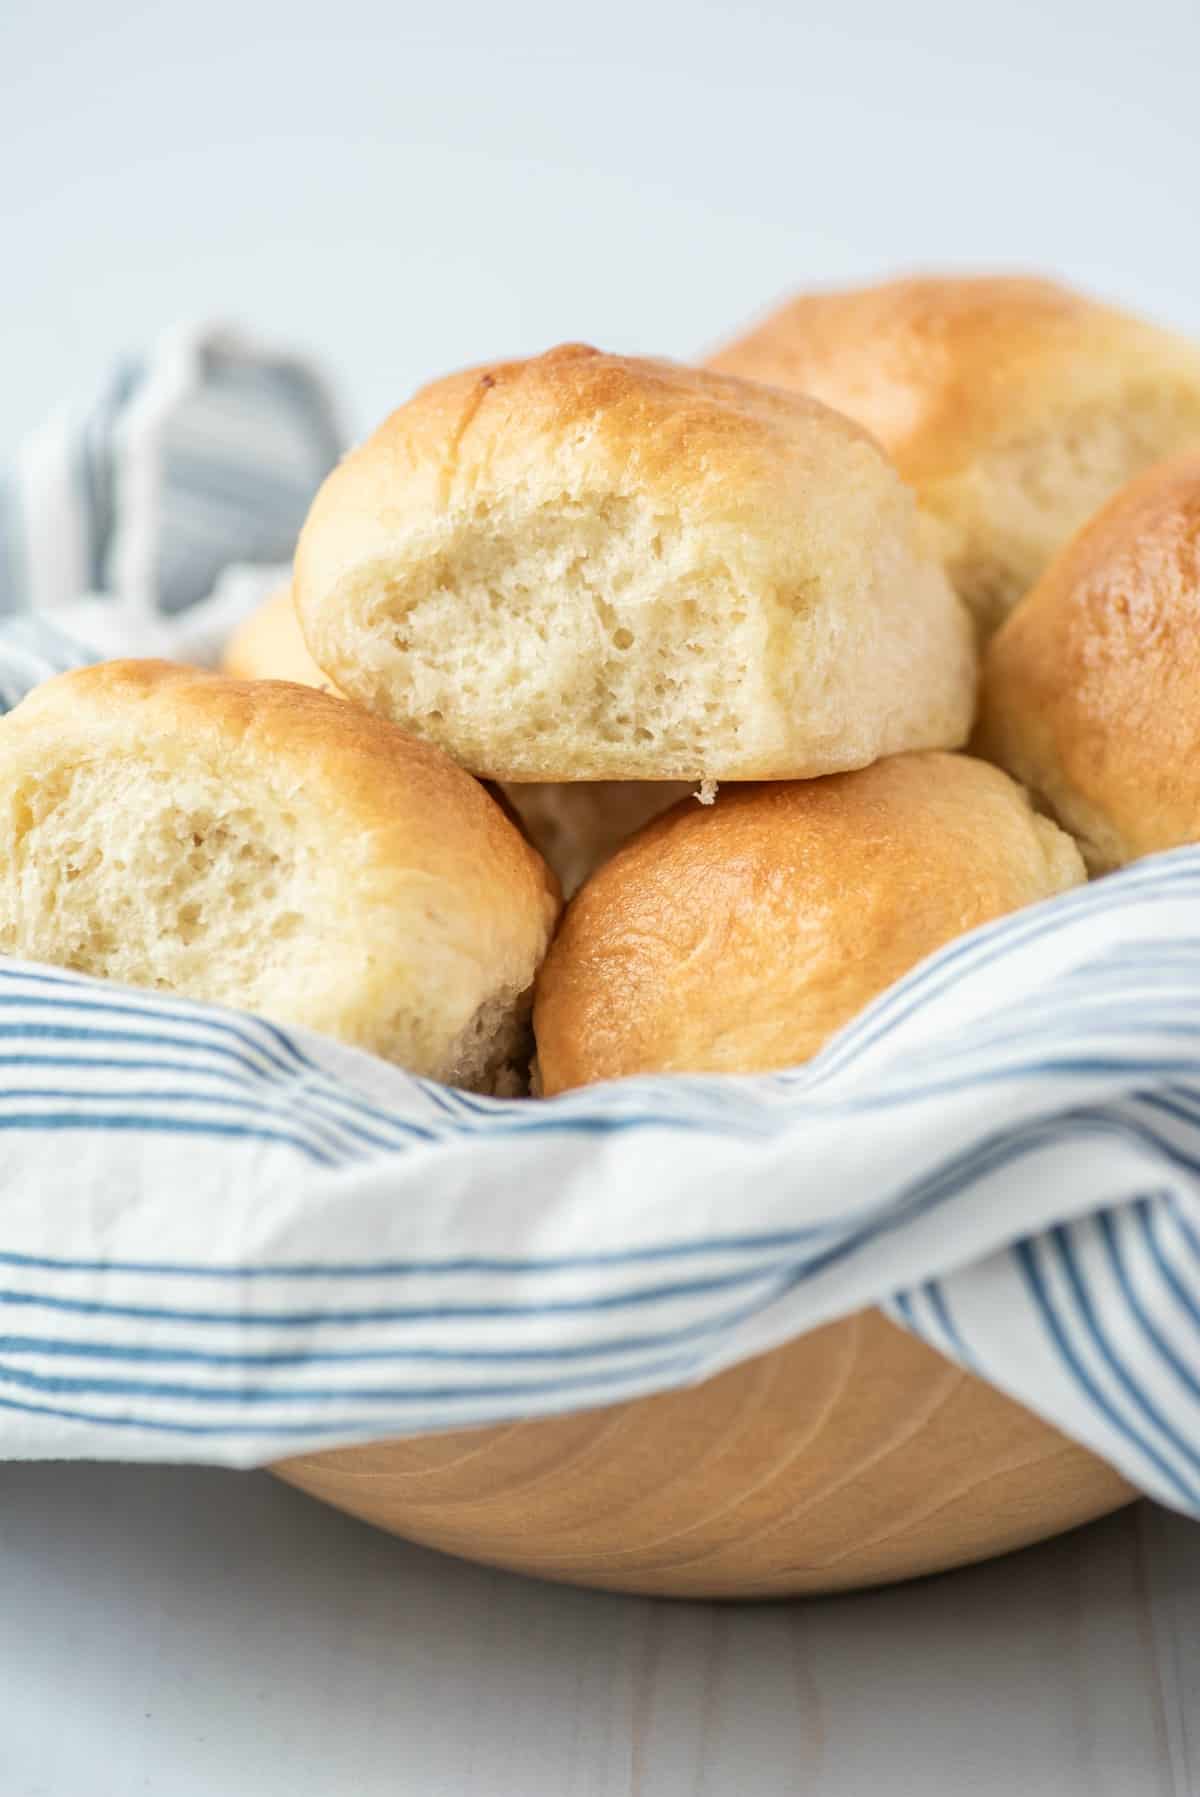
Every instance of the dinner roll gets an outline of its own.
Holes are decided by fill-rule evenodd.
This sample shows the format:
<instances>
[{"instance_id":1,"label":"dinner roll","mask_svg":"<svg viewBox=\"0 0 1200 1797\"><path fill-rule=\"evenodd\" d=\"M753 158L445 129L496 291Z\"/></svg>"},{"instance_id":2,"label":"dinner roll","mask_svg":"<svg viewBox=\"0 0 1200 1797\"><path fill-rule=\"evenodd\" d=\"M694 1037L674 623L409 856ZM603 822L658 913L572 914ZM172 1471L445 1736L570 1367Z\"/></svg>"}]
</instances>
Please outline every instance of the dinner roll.
<instances>
[{"instance_id":1,"label":"dinner roll","mask_svg":"<svg viewBox=\"0 0 1200 1797\"><path fill-rule=\"evenodd\" d=\"M999 770L966 756L929 752L896 756L864 770L810 782L722 788L712 808L682 804L645 828L592 877L571 904L537 983L534 1011L541 1090L547 1095L598 1080L649 1072L750 1072L802 1063L873 998L924 957L965 930L1083 882L1085 869L1069 837L1034 812L1024 792Z\"/></svg>"},{"instance_id":2,"label":"dinner roll","mask_svg":"<svg viewBox=\"0 0 1200 1797\"><path fill-rule=\"evenodd\" d=\"M940 568L919 547L915 503L894 470L862 430L813 401L661 362L614 356L576 345L454 376L422 390L325 481L298 543L293 586L303 631L316 661L353 698L445 747L477 775L509 781L803 777L859 765L899 749L963 742L974 703L973 647L968 623Z\"/></svg>"},{"instance_id":3,"label":"dinner roll","mask_svg":"<svg viewBox=\"0 0 1200 1797\"><path fill-rule=\"evenodd\" d=\"M600 782L584 783L528 783L499 787L529 836L559 878L564 894L570 896L593 869L636 829L690 791L686 784L662 782ZM270 596L235 632L224 652L223 671L240 678L259 679L279 678L338 691L312 660L299 627L289 587Z\"/></svg>"},{"instance_id":4,"label":"dinner roll","mask_svg":"<svg viewBox=\"0 0 1200 1797\"><path fill-rule=\"evenodd\" d=\"M337 693L338 689L316 664L307 647L296 616L290 585L279 588L245 619L226 644L221 660L222 671L234 678L244 680L285 680Z\"/></svg>"},{"instance_id":5,"label":"dinner roll","mask_svg":"<svg viewBox=\"0 0 1200 1797\"><path fill-rule=\"evenodd\" d=\"M1200 346L1046 280L1006 277L931 276L891 281L861 289L799 295L708 361L711 368L812 394L856 419L874 434L921 497L949 573L986 634L1034 582L1057 547L1125 481L1159 458L1200 440Z\"/></svg>"},{"instance_id":6,"label":"dinner roll","mask_svg":"<svg viewBox=\"0 0 1200 1797\"><path fill-rule=\"evenodd\" d=\"M1090 868L1099 873L1148 853L1200 840L1200 450L1151 470L1123 490L1067 545L993 640L986 658L978 749L1030 785L1080 844Z\"/></svg>"},{"instance_id":7,"label":"dinner roll","mask_svg":"<svg viewBox=\"0 0 1200 1797\"><path fill-rule=\"evenodd\" d=\"M6 800L0 832L0 951L138 985L226 1003L338 1037L423 1074L479 1090L516 1091L527 1059L529 993L559 909L554 876L474 780L438 751L326 694L282 682L245 683L164 663L127 661L73 670L38 687L0 722L0 787Z\"/></svg>"}]
</instances>

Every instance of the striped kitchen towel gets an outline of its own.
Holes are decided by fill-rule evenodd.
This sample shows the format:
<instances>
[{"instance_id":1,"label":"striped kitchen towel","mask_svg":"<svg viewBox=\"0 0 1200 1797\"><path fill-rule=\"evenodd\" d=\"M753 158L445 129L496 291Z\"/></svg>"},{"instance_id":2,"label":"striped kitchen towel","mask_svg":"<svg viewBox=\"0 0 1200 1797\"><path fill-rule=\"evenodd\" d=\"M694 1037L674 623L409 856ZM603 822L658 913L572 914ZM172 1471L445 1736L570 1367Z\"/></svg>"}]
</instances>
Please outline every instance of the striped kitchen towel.
<instances>
[{"instance_id":1,"label":"striped kitchen towel","mask_svg":"<svg viewBox=\"0 0 1200 1797\"><path fill-rule=\"evenodd\" d=\"M345 1047L248 1016L11 961L0 963L0 1455L180 1459L255 1465L307 1447L569 1411L682 1385L870 1303L1096 1450L1161 1501L1200 1514L1200 849L1157 857L955 941L890 990L803 1069L770 1077L637 1079L537 1103L470 1097L415 1078ZM87 476L14 482L7 514L9 624L0 631L0 693L6 706L44 675L115 645L204 656L235 612L275 580L311 487L337 451L332 409L302 365L238 347L236 380L199 352L196 332L171 402L200 423L136 433L115 396L84 446L61 439L61 467ZM58 576L37 560L57 534L87 553ZM205 596L226 561L250 566ZM152 357L138 378L164 394Z\"/></svg>"},{"instance_id":2,"label":"striped kitchen towel","mask_svg":"<svg viewBox=\"0 0 1200 1797\"><path fill-rule=\"evenodd\" d=\"M194 325L170 329L148 355L122 358L86 405L56 409L21 449L7 479L0 483L0 617L26 613L80 635L103 653L187 653L190 659L211 660L254 592L221 576L238 564L262 570L288 561L313 493L345 447L336 405L324 377L304 359L267 348L228 326ZM58 653L47 638L49 660Z\"/></svg>"}]
</instances>

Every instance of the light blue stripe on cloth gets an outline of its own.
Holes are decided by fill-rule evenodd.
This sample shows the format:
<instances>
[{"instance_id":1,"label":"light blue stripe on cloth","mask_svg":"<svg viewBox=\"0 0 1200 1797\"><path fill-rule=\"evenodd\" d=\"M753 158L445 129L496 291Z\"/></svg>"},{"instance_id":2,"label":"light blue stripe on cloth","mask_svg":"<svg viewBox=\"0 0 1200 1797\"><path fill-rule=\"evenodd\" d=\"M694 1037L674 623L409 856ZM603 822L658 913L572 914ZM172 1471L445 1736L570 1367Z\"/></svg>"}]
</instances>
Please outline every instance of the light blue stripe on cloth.
<instances>
[{"instance_id":1,"label":"light blue stripe on cloth","mask_svg":"<svg viewBox=\"0 0 1200 1797\"><path fill-rule=\"evenodd\" d=\"M28 593L21 507L16 479L0 476L0 618L19 611L27 601Z\"/></svg>"},{"instance_id":2,"label":"light blue stripe on cloth","mask_svg":"<svg viewBox=\"0 0 1200 1797\"><path fill-rule=\"evenodd\" d=\"M30 1061L6 1072L0 1115L24 1119L17 1147L31 1183L60 1187L64 1209L40 1207L0 1258L0 1390L35 1395L41 1423L20 1430L87 1429L88 1451L155 1453L162 1433L194 1442L201 1459L266 1459L280 1439L317 1442L555 1412L691 1380L846 1309L881 1300L904 1325L1042 1409L1170 1504L1200 1509L1200 1076L1183 1080L1157 1031L1200 998L1200 952L1179 949L1200 892L1200 853L1185 851L1106 882L1089 896L989 927L921 968L802 1074L727 1085L717 1133L697 1131L710 1081L640 1081L534 1106L477 1099L461 1112L435 1106L420 1082L330 1045L217 1010L11 965L0 971L0 1008ZM1003 1093L981 1129L977 1086L946 1098L938 1063L966 1056L1026 1005L1023 985L1049 931L1062 973L1015 1056L988 1071ZM63 1252L74 1199L62 1158L61 1105L71 1104L70 1132L94 1132L125 1199L98 1256ZM177 1047L189 1077L164 1067L157 1098L194 1130L182 1213L140 1049L148 1029ZM1115 933L1123 927L1176 969L1173 982L1127 1003ZM983 973L988 983L940 1042L902 1001L931 978L960 1001ZM249 1133L212 1132L198 1115L235 1047ZM245 1202L246 1191L275 1187L286 1155L292 1196L280 1239ZM369 1119L378 1139L309 1134L322 1092L340 1095L319 1117ZM42 1065L48 1016L72 1035L72 1063L48 1078ZM904 1048L914 1014L927 1038L918 1070ZM993 1316L1003 1266L1003 1348L998 1350ZM989 1305L971 1295L981 1269L989 1269ZM32 1315L58 1319L54 1330L12 1326ZM853 1068L860 1051L874 1069L860 1085ZM1066 1089L1045 1084L1046 1067L1059 1066ZM737 1192L738 1229L728 1229L729 1192Z\"/></svg>"},{"instance_id":3,"label":"light blue stripe on cloth","mask_svg":"<svg viewBox=\"0 0 1200 1797\"><path fill-rule=\"evenodd\" d=\"M86 576L90 590L101 591L107 588L108 562L120 515L117 487L117 442L123 416L147 376L147 368L143 359L130 357L120 360L76 431L74 446L76 458L76 500L85 535Z\"/></svg>"},{"instance_id":4,"label":"light blue stripe on cloth","mask_svg":"<svg viewBox=\"0 0 1200 1797\"><path fill-rule=\"evenodd\" d=\"M55 675L96 660L94 653L76 641L48 618L35 614L22 614L5 620L0 627L0 715L10 710L33 688Z\"/></svg>"},{"instance_id":5,"label":"light blue stripe on cloth","mask_svg":"<svg viewBox=\"0 0 1200 1797\"><path fill-rule=\"evenodd\" d=\"M200 325L169 330L147 356L123 358L82 409L57 411L22 449L17 473L0 488L0 613L34 609L45 613L74 605L86 587L134 623L171 618L203 604L228 566L287 563L314 492L345 446L334 400L324 379L303 359L267 348L224 326Z\"/></svg>"},{"instance_id":6,"label":"light blue stripe on cloth","mask_svg":"<svg viewBox=\"0 0 1200 1797\"><path fill-rule=\"evenodd\" d=\"M231 350L218 340L203 347L199 379L187 399L176 406L163 425L158 445L162 472L156 584L161 610L172 615L196 604L212 591L221 572L231 561L270 564L288 561L314 491L341 451L341 439L326 396L305 371L287 363L266 363Z\"/></svg>"},{"instance_id":7,"label":"light blue stripe on cloth","mask_svg":"<svg viewBox=\"0 0 1200 1797\"><path fill-rule=\"evenodd\" d=\"M870 1303L1056 1423L1166 1502L1200 1512L1200 849L1158 858L955 942L886 994L806 1068L756 1079L641 1079L533 1105L450 1092L338 1046L243 1015L10 961L0 967L0 1456L78 1455L258 1464L288 1449L567 1411L682 1385ZM83 414L60 416L30 449L0 511L0 712L53 673L113 651L204 656L286 562L311 493L342 447L327 387L304 363L211 327L180 330L115 372ZM251 566L244 584L219 578L230 563Z\"/></svg>"}]
</instances>

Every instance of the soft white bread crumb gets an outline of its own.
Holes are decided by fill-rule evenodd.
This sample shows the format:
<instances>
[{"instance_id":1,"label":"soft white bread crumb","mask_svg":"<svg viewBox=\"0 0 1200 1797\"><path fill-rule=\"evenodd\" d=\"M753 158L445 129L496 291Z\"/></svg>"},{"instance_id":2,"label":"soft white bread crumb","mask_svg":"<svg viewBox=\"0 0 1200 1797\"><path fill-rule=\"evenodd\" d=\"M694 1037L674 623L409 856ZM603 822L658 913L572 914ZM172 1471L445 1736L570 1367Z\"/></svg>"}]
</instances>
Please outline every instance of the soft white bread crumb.
<instances>
[{"instance_id":1,"label":"soft white bread crumb","mask_svg":"<svg viewBox=\"0 0 1200 1797\"><path fill-rule=\"evenodd\" d=\"M941 568L922 543L914 498L875 443L858 427L812 400L716 375L569 346L532 360L460 374L423 390L331 475L316 499L298 546L293 593L313 659L352 698L443 746L479 776L505 781L799 778L862 765L900 749L961 744L972 720L975 669L971 627Z\"/></svg>"},{"instance_id":2,"label":"soft white bread crumb","mask_svg":"<svg viewBox=\"0 0 1200 1797\"><path fill-rule=\"evenodd\" d=\"M556 873L566 898L635 830L691 790L686 784L654 781L496 783L530 839ZM221 663L225 672L242 679L286 679L338 691L312 659L299 628L290 588L282 587L245 620L227 644Z\"/></svg>"},{"instance_id":3,"label":"soft white bread crumb","mask_svg":"<svg viewBox=\"0 0 1200 1797\"><path fill-rule=\"evenodd\" d=\"M476 782L440 753L333 697L283 682L244 683L160 662L120 662L78 670L42 685L0 722L0 951L124 982L222 1002L341 1038L422 1074L481 1090L515 1091L525 1059L529 993L558 912L558 888L542 861Z\"/></svg>"}]
</instances>

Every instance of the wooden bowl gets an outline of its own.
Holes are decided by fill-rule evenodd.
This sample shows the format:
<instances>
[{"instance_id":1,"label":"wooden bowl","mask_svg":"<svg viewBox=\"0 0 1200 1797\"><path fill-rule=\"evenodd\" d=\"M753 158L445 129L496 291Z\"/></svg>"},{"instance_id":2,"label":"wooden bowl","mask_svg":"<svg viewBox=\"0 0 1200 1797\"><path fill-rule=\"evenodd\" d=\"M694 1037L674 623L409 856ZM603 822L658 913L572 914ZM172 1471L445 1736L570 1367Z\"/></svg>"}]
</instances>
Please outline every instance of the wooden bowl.
<instances>
[{"instance_id":1,"label":"wooden bowl","mask_svg":"<svg viewBox=\"0 0 1200 1797\"><path fill-rule=\"evenodd\" d=\"M464 1557L560 1581L627 1592L710 1598L762 1598L876 1585L939 1571L1015 1549L1112 1511L1137 1495L1116 1472L994 1389L965 1373L872 1310L824 1328L691 1388L571 1416L377 1444L292 1459L274 1469L291 1484L386 1530Z\"/></svg>"}]
</instances>

